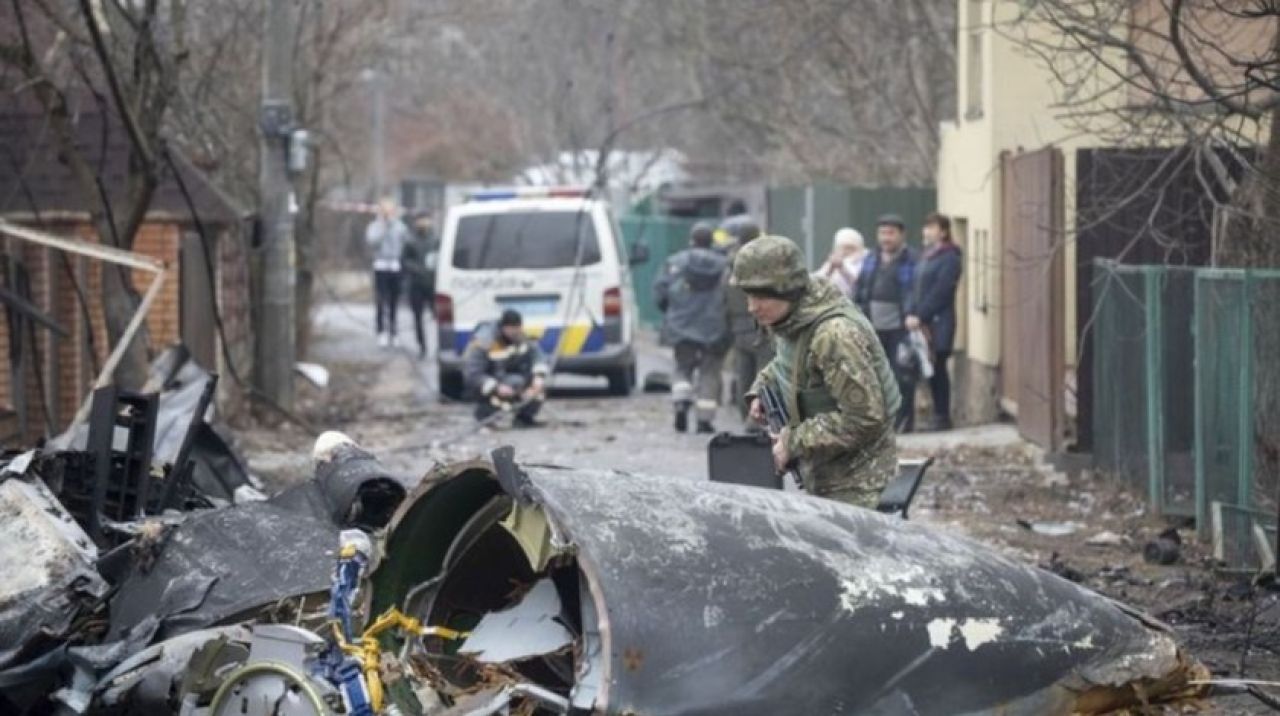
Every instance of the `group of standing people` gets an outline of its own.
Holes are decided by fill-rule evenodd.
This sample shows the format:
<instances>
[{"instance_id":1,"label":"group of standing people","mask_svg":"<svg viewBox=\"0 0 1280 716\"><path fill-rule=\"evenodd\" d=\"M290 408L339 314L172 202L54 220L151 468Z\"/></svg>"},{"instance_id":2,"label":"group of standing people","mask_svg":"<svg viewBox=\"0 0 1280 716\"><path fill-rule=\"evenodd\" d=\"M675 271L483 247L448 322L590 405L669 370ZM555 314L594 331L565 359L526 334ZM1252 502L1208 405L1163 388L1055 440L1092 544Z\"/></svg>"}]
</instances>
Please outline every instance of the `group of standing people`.
<instances>
[{"instance_id":1,"label":"group of standing people","mask_svg":"<svg viewBox=\"0 0 1280 716\"><path fill-rule=\"evenodd\" d=\"M892 422L899 433L915 430L914 394L921 379L928 381L933 411L928 430L946 430L952 428L949 362L953 350L957 323L955 299L963 263L960 249L953 240L949 218L933 212L924 218L921 249L917 251L906 245L905 222L896 214L885 214L877 219L876 248L869 250L860 231L844 227L835 233L831 254L812 277L826 282L866 316L893 372L902 399ZM753 383L760 370L774 358L774 340L748 311L746 293L728 280L737 252L762 234L756 222L734 214L717 229L700 221L691 232L689 248L670 257L654 283L654 296L664 316L662 340L674 350L676 373L672 386L676 431L687 431L689 410L695 410L698 432L714 432L712 421L722 393L722 372L725 359L731 355L733 377L740 389Z\"/></svg>"},{"instance_id":2,"label":"group of standing people","mask_svg":"<svg viewBox=\"0 0 1280 716\"><path fill-rule=\"evenodd\" d=\"M922 250L918 253L905 244L905 223L900 216L891 214L880 217L877 223L877 247L863 257L849 296L868 318L886 355L892 363L904 399L894 424L901 433L914 430L915 408L913 398L919 380L924 376L929 382L933 406L933 417L928 427L932 430L946 430L952 428L950 384L948 365L954 343L957 323L955 298L963 264L960 250L952 238L949 217L933 213L925 217L922 233Z\"/></svg>"},{"instance_id":3,"label":"group of standing people","mask_svg":"<svg viewBox=\"0 0 1280 716\"><path fill-rule=\"evenodd\" d=\"M764 236L753 222L737 220L728 247L717 246L710 225L697 224L690 237L691 247L670 257L654 284L654 294L664 315L663 341L674 348L677 372L672 385L676 430L687 430L689 408L696 408L698 432L713 432L711 421L721 394L721 369L730 348L744 416L757 425L765 421L758 394L768 385L785 401L789 422L781 432L772 435L775 466L781 471L798 464L809 492L870 508L896 468L895 433L913 430L915 391L920 377L927 377L934 401L930 429L951 428L949 363L956 331L955 298L963 262L946 216L931 213L924 220L921 251L906 246L903 218L889 213L877 219L876 248L868 249L859 231L843 228L834 236L832 253L818 271L811 274L799 246L782 236Z\"/></svg>"},{"instance_id":4,"label":"group of standing people","mask_svg":"<svg viewBox=\"0 0 1280 716\"><path fill-rule=\"evenodd\" d=\"M957 323L955 299L963 263L960 249L952 239L950 218L933 212L925 217L922 229L922 249L918 252L905 245L905 222L896 214L881 215L877 223L877 248L869 251L861 234L852 228L841 228L835 235L831 255L814 276L828 280L867 315L894 370L902 396L913 396L920 378L928 380L934 412L928 430L951 429L951 385L948 363L953 351ZM894 420L900 433L914 430L914 402L905 400ZM919 348L925 346L924 361Z\"/></svg>"},{"instance_id":5,"label":"group of standing people","mask_svg":"<svg viewBox=\"0 0 1280 716\"><path fill-rule=\"evenodd\" d=\"M413 321L420 359L426 356L428 347L423 321L424 311L431 310L434 298L435 266L437 248L430 215L425 213L415 216L410 227L401 217L401 210L393 199L383 199L378 204L375 218L366 227L365 240L372 253L375 301L375 328L380 347L394 347L399 345L397 330L397 312L402 289L406 294Z\"/></svg>"}]
</instances>

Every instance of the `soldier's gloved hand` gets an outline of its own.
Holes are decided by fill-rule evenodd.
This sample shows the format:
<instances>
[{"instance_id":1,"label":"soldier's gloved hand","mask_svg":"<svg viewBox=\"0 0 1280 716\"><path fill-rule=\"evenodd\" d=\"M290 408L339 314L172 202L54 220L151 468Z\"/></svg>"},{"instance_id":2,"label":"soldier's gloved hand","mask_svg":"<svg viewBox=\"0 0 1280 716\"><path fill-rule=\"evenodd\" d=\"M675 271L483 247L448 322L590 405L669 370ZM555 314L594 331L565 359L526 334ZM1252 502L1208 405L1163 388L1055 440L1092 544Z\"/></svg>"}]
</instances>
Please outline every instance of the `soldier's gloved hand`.
<instances>
[{"instance_id":1,"label":"soldier's gloved hand","mask_svg":"<svg viewBox=\"0 0 1280 716\"><path fill-rule=\"evenodd\" d=\"M759 398L752 398L749 408L749 418L755 422L761 424L765 422L765 417L763 408Z\"/></svg>"},{"instance_id":2,"label":"soldier's gloved hand","mask_svg":"<svg viewBox=\"0 0 1280 716\"><path fill-rule=\"evenodd\" d=\"M772 447L772 451L775 467L779 473L784 472L788 469L791 458L787 445L787 439L789 436L789 428L784 428L778 435L774 436L774 442Z\"/></svg>"}]
</instances>

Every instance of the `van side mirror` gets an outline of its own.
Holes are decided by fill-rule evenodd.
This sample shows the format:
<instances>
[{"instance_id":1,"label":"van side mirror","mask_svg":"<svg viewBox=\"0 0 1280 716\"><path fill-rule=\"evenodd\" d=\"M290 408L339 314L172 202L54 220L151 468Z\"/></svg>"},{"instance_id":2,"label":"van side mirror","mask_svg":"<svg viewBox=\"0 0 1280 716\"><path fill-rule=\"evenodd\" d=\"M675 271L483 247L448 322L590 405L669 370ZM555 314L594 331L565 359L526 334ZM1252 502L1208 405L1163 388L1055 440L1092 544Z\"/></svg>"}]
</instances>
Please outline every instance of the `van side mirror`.
<instances>
[{"instance_id":1,"label":"van side mirror","mask_svg":"<svg viewBox=\"0 0 1280 716\"><path fill-rule=\"evenodd\" d=\"M629 264L633 266L647 263L650 258L650 253L648 245L644 242L638 241L630 248L629 255Z\"/></svg>"}]
</instances>

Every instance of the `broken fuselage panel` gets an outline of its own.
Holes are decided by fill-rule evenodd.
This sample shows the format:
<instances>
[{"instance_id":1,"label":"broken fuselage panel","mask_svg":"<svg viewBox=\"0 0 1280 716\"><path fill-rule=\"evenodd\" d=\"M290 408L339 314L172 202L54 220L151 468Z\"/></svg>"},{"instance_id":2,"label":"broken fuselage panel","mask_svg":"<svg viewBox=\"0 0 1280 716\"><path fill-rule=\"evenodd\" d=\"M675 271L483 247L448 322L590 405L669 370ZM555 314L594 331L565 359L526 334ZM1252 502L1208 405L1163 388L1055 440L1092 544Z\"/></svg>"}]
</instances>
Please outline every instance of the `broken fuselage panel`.
<instances>
[{"instance_id":1,"label":"broken fuselage panel","mask_svg":"<svg viewBox=\"0 0 1280 716\"><path fill-rule=\"evenodd\" d=\"M873 714L1055 714L1100 712L1187 693L1187 681L1201 671L1163 628L1086 589L947 532L801 494L621 473L508 465L502 457L439 468L407 498L391 521L382 562L373 578L374 614L395 605L428 623L471 633L461 644L427 641L421 644L415 668L448 701L479 692L526 687L542 695L520 697L547 713L688 714L868 713Z\"/></svg>"}]
</instances>

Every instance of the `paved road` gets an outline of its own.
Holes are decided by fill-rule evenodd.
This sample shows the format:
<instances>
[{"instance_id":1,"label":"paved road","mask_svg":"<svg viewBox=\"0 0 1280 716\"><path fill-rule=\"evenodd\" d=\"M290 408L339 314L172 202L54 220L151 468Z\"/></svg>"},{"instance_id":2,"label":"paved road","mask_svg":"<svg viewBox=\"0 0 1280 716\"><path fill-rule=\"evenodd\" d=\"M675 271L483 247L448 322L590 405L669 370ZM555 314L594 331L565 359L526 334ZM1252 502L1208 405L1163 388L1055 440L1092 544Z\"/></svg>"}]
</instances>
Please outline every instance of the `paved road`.
<instances>
[{"instance_id":1,"label":"paved road","mask_svg":"<svg viewBox=\"0 0 1280 716\"><path fill-rule=\"evenodd\" d=\"M378 347L372 331L372 307L361 302L323 303L316 311L311 359L337 371L357 371L364 374L369 408L348 424L320 426L346 430L382 457L389 468L405 474L421 473L434 460L480 455L502 444L513 445L520 460L586 467L608 467L629 471L659 473L689 479L706 479L706 436L674 433L668 396L640 393L624 398L608 396L604 379L567 375L553 377L551 397L543 416L547 424L542 428L477 430L467 405L442 403L437 396L435 363L431 357L418 362L407 312L401 312L398 333L410 343L397 349ZM638 343L640 376L653 371L669 372L672 366L668 353L657 346L651 334L645 333ZM727 408L722 408L716 427L736 430L739 419ZM335 376L335 390L340 389L341 377Z\"/></svg>"},{"instance_id":2,"label":"paved road","mask_svg":"<svg viewBox=\"0 0 1280 716\"><path fill-rule=\"evenodd\" d=\"M634 472L648 472L689 479L707 479L706 436L673 432L669 399L666 395L637 393L625 398L608 396L604 380L563 374L553 377L551 399L544 412L545 427L531 429L478 429L468 405L442 402L437 395L434 359L418 361L407 311L400 311L398 333L409 341L398 348L379 348L374 335L372 308L367 302L352 300L321 303L315 311L311 359L335 371L331 391L337 401L356 397L359 408L318 427L346 431L378 454L390 469L409 477L423 474L434 462L483 455L500 445L512 445L522 461L581 467L605 467ZM925 454L957 445L997 446L1017 443L1016 433L1008 426L995 426L942 434L905 436L899 440L904 455ZM252 451L250 457L252 467L287 481L304 478L310 471L308 451L299 446L281 446L279 450ZM670 353L657 345L651 332L644 332L638 342L639 371L642 376L652 371L671 372ZM720 430L739 430L736 412L722 406L716 424Z\"/></svg>"}]
</instances>

